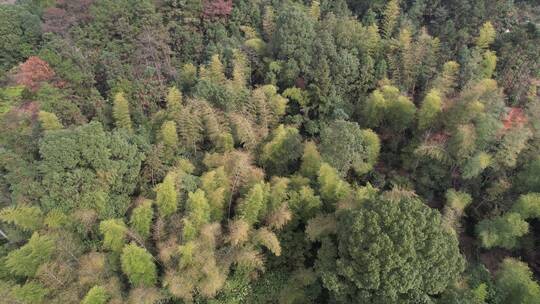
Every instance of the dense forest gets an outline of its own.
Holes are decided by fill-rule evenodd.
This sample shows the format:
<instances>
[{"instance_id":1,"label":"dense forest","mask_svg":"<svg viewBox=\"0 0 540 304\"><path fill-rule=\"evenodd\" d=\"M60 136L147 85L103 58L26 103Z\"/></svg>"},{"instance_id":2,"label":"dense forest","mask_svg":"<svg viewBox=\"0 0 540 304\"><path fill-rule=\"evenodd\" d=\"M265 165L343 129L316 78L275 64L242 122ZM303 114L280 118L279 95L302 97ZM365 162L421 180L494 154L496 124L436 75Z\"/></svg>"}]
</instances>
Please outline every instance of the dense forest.
<instances>
[{"instance_id":1,"label":"dense forest","mask_svg":"<svg viewBox=\"0 0 540 304\"><path fill-rule=\"evenodd\" d=\"M0 303L19 304L182 304L264 304L343 303L374 304L540 304L540 2L532 0L0 0Z\"/></svg>"}]
</instances>

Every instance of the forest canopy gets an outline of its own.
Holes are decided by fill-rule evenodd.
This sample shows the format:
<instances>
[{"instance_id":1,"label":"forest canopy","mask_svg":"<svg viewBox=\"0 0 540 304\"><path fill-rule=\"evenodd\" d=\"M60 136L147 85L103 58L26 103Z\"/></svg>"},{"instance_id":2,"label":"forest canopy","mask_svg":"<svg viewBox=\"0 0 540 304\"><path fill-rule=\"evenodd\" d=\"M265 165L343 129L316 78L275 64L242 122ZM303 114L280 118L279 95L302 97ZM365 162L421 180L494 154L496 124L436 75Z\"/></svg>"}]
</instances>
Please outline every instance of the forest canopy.
<instances>
[{"instance_id":1,"label":"forest canopy","mask_svg":"<svg viewBox=\"0 0 540 304\"><path fill-rule=\"evenodd\" d=\"M0 0L0 302L14 304L189 304L302 304L306 303L415 304L540 304L540 4L533 0L90 0Z\"/></svg>"}]
</instances>

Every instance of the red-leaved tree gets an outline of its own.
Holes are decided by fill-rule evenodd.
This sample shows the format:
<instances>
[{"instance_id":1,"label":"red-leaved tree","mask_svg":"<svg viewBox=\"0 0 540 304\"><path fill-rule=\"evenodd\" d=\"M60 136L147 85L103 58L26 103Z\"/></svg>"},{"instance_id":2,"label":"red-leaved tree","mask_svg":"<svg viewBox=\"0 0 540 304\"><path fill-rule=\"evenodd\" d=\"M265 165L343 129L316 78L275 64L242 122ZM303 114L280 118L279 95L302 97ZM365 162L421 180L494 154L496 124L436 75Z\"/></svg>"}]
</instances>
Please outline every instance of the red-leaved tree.
<instances>
[{"instance_id":1,"label":"red-leaved tree","mask_svg":"<svg viewBox=\"0 0 540 304\"><path fill-rule=\"evenodd\" d=\"M233 6L233 0L204 0L204 6L203 15L205 19L211 19L228 17L231 13Z\"/></svg>"},{"instance_id":2,"label":"red-leaved tree","mask_svg":"<svg viewBox=\"0 0 540 304\"><path fill-rule=\"evenodd\" d=\"M13 77L14 82L18 85L22 85L26 87L30 90L35 92L40 88L43 83L51 80L55 75L54 70L50 67L48 63L36 56L31 56L28 60L21 64L17 67Z\"/></svg>"}]
</instances>

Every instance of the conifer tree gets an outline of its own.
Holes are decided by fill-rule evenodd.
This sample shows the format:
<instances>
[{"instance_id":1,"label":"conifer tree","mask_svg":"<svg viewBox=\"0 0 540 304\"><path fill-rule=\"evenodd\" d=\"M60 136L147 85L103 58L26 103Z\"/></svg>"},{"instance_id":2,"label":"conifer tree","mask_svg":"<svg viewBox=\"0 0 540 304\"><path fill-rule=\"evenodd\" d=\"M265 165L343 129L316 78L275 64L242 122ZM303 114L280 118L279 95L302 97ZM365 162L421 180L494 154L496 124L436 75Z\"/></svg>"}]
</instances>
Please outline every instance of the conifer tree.
<instances>
[{"instance_id":1,"label":"conifer tree","mask_svg":"<svg viewBox=\"0 0 540 304\"><path fill-rule=\"evenodd\" d=\"M151 254L143 248L142 248L132 243L123 247L121 258L121 268L128 278L131 284L136 287L150 287L155 285L157 280L157 271Z\"/></svg>"},{"instance_id":2,"label":"conifer tree","mask_svg":"<svg viewBox=\"0 0 540 304\"><path fill-rule=\"evenodd\" d=\"M176 191L174 182L175 178L175 174L171 172L165 178L161 184L157 185L155 189L156 195L156 204L158 208L160 215L166 217L171 215L177 210L178 206L178 195Z\"/></svg>"},{"instance_id":3,"label":"conifer tree","mask_svg":"<svg viewBox=\"0 0 540 304\"><path fill-rule=\"evenodd\" d=\"M129 107L129 103L122 92L120 92L115 95L114 100L113 110L113 114L117 128L125 129L130 132L132 131L132 124L131 120Z\"/></svg>"}]
</instances>

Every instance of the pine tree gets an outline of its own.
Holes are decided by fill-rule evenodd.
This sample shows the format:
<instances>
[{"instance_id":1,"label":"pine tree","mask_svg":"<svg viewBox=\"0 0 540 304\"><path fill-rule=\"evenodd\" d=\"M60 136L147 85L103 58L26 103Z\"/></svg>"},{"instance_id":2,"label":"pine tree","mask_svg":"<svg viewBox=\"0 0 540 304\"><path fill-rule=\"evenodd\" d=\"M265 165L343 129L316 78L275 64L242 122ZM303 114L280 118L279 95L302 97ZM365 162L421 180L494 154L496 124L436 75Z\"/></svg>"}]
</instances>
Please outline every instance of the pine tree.
<instances>
[{"instance_id":1,"label":"pine tree","mask_svg":"<svg viewBox=\"0 0 540 304\"><path fill-rule=\"evenodd\" d=\"M165 178L162 183L155 187L156 197L156 203L159 212L161 216L166 217L172 215L177 210L178 206L178 196L176 191L174 182L175 178L175 174L169 173Z\"/></svg>"},{"instance_id":2,"label":"pine tree","mask_svg":"<svg viewBox=\"0 0 540 304\"><path fill-rule=\"evenodd\" d=\"M127 230L126 226L122 219L111 219L102 221L99 226L99 230L104 237L103 242L104 247L115 252L120 252L124 246Z\"/></svg>"},{"instance_id":3,"label":"pine tree","mask_svg":"<svg viewBox=\"0 0 540 304\"><path fill-rule=\"evenodd\" d=\"M39 114L39 120L43 129L47 131L62 129L63 127L58 118L54 113L50 113L45 111L40 111Z\"/></svg>"},{"instance_id":4,"label":"pine tree","mask_svg":"<svg viewBox=\"0 0 540 304\"><path fill-rule=\"evenodd\" d=\"M132 124L130 115L129 104L127 100L122 92L116 94L114 98L113 113L117 128L125 129L130 132L132 131Z\"/></svg>"},{"instance_id":5,"label":"pine tree","mask_svg":"<svg viewBox=\"0 0 540 304\"><path fill-rule=\"evenodd\" d=\"M128 278L131 284L136 287L150 287L155 285L157 280L157 273L155 264L154 264L152 255L146 250L132 243L123 247L121 258L121 268Z\"/></svg>"},{"instance_id":6,"label":"pine tree","mask_svg":"<svg viewBox=\"0 0 540 304\"><path fill-rule=\"evenodd\" d=\"M144 199L142 203L134 209L133 209L130 220L130 224L131 228L135 231L142 237L145 239L149 237L151 232L151 228L153 216L152 200Z\"/></svg>"}]
</instances>

